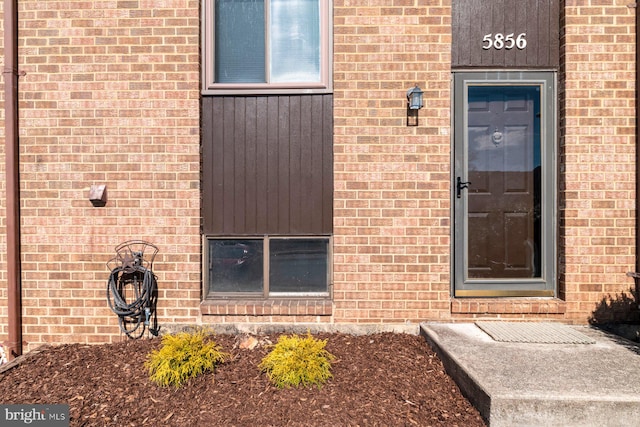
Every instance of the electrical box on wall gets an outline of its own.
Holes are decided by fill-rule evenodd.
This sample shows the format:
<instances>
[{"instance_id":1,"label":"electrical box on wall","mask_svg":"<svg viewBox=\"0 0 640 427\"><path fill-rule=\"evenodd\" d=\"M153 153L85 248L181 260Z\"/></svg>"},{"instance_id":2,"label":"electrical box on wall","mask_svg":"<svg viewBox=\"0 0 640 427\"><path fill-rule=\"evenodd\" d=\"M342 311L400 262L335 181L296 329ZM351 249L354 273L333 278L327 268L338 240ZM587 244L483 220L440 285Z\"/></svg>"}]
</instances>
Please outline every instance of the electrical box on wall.
<instances>
[{"instance_id":1,"label":"electrical box on wall","mask_svg":"<svg viewBox=\"0 0 640 427\"><path fill-rule=\"evenodd\" d=\"M106 185L91 185L89 193L89 199L94 207L102 207L106 205L107 198Z\"/></svg>"}]
</instances>

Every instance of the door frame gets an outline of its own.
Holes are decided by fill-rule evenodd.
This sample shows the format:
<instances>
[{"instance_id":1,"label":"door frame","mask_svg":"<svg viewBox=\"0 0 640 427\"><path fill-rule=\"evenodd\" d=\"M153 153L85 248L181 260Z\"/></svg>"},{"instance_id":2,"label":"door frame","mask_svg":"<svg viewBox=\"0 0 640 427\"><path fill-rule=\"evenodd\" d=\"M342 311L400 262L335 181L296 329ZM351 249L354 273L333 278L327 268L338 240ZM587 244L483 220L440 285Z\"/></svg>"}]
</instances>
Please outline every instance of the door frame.
<instances>
[{"instance_id":1,"label":"door frame","mask_svg":"<svg viewBox=\"0 0 640 427\"><path fill-rule=\"evenodd\" d=\"M451 231L452 251L451 257L452 279L452 297L553 297L557 295L557 137L557 114L558 109L557 92L557 74L553 71L464 71L453 73L452 120L452 170L451 181L452 227ZM467 88L471 85L501 86L506 85L539 85L541 89L541 174L541 278L505 279L467 279L467 220L467 191L463 191L461 198L457 197L456 177L462 177L462 181L467 181L467 170L468 138L467 127L468 93Z\"/></svg>"}]
</instances>

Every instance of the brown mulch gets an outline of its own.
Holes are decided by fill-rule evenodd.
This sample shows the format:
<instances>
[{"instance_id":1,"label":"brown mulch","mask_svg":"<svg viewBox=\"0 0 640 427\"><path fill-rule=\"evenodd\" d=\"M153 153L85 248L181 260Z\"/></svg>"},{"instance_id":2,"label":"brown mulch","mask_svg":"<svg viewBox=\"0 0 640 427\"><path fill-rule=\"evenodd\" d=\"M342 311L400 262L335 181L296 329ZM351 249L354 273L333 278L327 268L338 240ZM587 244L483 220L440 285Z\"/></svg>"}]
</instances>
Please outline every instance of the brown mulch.
<instances>
[{"instance_id":1,"label":"brown mulch","mask_svg":"<svg viewBox=\"0 0 640 427\"><path fill-rule=\"evenodd\" d=\"M270 349L267 345L259 345L253 349L240 349L241 336L217 335L215 339L234 359L217 366L215 374L209 373L195 378L181 388L161 388L149 380L143 364L150 351L160 347L160 339L127 341L102 345L65 345L47 348L36 354L26 357L20 364L0 374L0 387L3 404L70 404L70 426L392 426L485 426L481 416L461 394L457 386L445 372L441 362L421 336L386 333L358 336L334 333L314 335L327 341L326 349L337 358L332 365L333 378L321 388L276 389L257 366ZM261 343L277 341L277 335L258 336Z\"/></svg>"}]
</instances>

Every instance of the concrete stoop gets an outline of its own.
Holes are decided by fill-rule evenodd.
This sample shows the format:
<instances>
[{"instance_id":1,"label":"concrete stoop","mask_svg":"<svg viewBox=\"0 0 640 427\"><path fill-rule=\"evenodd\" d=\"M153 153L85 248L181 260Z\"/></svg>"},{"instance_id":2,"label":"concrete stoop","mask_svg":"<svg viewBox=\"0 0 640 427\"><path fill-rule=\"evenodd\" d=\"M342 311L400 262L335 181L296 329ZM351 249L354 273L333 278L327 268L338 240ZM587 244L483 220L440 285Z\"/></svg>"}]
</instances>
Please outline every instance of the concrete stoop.
<instances>
[{"instance_id":1,"label":"concrete stoop","mask_svg":"<svg viewBox=\"0 0 640 427\"><path fill-rule=\"evenodd\" d=\"M447 371L465 395L492 427L510 426L621 426L640 425L640 347L632 342L590 327L571 326L594 340L594 344L553 344L497 342L473 323L423 323L421 333L442 359Z\"/></svg>"}]
</instances>

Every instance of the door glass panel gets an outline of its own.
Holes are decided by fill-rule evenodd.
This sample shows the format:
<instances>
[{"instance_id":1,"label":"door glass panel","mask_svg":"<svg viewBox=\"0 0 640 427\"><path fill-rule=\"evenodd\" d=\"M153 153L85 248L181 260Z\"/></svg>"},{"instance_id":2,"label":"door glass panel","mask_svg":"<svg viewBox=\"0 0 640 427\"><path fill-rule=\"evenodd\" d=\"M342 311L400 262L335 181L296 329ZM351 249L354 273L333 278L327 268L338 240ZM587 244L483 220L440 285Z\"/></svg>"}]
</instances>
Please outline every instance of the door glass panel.
<instances>
[{"instance_id":1,"label":"door glass panel","mask_svg":"<svg viewBox=\"0 0 640 427\"><path fill-rule=\"evenodd\" d=\"M467 191L467 279L541 278L541 118L540 85L500 85L468 86L467 101L467 180L469 184Z\"/></svg>"}]
</instances>

